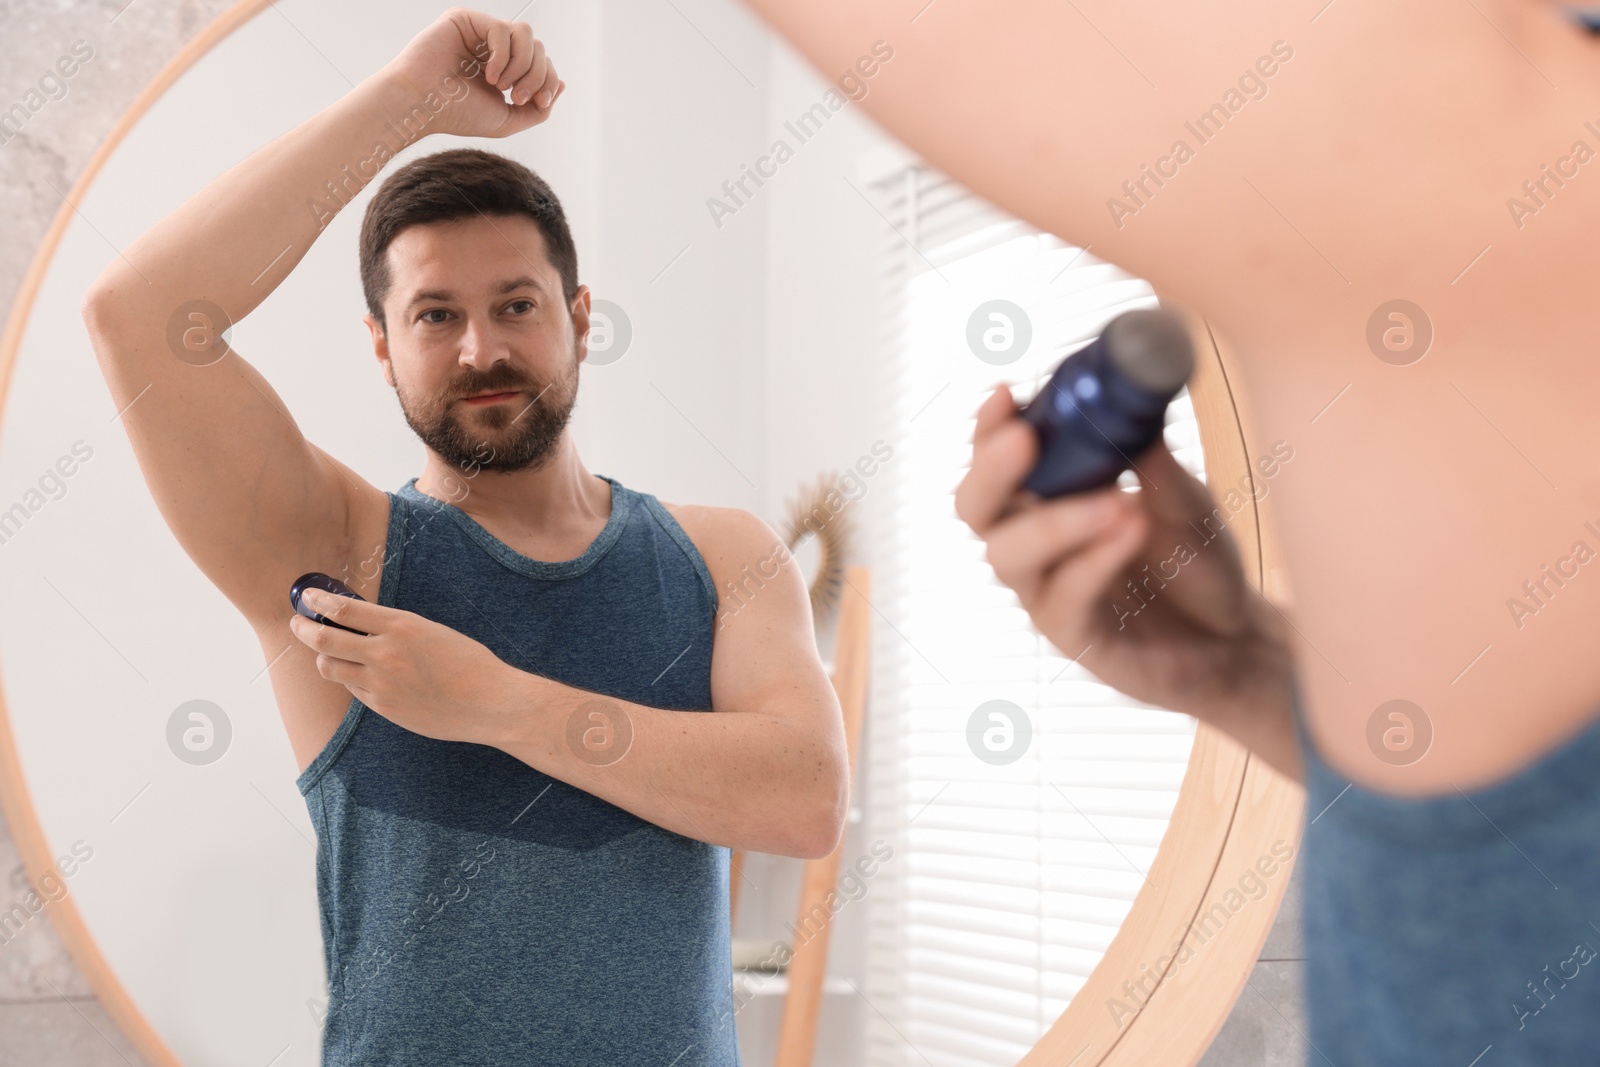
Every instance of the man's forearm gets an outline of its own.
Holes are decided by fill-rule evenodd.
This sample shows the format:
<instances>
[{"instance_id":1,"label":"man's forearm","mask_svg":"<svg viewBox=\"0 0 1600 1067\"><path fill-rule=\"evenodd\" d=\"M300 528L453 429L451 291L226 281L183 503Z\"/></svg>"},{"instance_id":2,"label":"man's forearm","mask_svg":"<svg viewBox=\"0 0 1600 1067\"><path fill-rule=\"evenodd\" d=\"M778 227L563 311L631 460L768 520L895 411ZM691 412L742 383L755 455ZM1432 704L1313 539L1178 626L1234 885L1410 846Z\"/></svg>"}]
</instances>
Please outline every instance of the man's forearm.
<instances>
[{"instance_id":1,"label":"man's forearm","mask_svg":"<svg viewBox=\"0 0 1600 1067\"><path fill-rule=\"evenodd\" d=\"M161 316L187 300L202 298L217 305L236 323L261 303L292 271L335 214L410 140L429 131L413 113L419 107L424 117L430 111L398 82L381 72L366 79L331 106L255 152L216 179L134 241L108 267L97 285L102 294ZM467 87L456 79L453 89L463 93Z\"/></svg>"},{"instance_id":2,"label":"man's forearm","mask_svg":"<svg viewBox=\"0 0 1600 1067\"><path fill-rule=\"evenodd\" d=\"M519 670L504 706L486 713L469 740L494 746L549 775L583 789L664 828L703 841L735 848L808 858L830 853L842 829L849 796L845 754L783 716L756 712L699 712L661 709L582 690Z\"/></svg>"}]
</instances>

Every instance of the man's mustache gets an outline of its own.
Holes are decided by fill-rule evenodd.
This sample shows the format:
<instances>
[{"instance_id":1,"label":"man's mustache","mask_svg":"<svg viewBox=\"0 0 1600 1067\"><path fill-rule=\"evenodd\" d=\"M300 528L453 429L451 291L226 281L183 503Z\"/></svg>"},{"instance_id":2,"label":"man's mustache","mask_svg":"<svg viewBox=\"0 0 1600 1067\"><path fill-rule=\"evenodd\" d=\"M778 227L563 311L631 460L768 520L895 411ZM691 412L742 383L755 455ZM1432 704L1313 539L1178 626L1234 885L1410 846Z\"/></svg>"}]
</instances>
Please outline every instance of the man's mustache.
<instances>
[{"instance_id":1,"label":"man's mustache","mask_svg":"<svg viewBox=\"0 0 1600 1067\"><path fill-rule=\"evenodd\" d=\"M453 398L463 398L485 393L517 391L537 391L532 384L520 379L511 379L486 377L478 380L465 382L453 392Z\"/></svg>"}]
</instances>

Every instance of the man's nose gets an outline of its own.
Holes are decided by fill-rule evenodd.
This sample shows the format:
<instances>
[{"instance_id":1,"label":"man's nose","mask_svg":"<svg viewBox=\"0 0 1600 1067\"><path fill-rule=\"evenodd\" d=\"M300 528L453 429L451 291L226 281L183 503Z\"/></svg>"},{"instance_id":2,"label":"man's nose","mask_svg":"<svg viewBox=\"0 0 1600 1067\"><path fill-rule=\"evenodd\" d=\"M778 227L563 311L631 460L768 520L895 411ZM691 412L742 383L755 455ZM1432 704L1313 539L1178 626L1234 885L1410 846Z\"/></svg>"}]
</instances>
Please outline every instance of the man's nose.
<instances>
[{"instance_id":1,"label":"man's nose","mask_svg":"<svg viewBox=\"0 0 1600 1067\"><path fill-rule=\"evenodd\" d=\"M469 317L461 339L460 362L482 369L509 358L507 346L496 336L493 327L482 321Z\"/></svg>"}]
</instances>

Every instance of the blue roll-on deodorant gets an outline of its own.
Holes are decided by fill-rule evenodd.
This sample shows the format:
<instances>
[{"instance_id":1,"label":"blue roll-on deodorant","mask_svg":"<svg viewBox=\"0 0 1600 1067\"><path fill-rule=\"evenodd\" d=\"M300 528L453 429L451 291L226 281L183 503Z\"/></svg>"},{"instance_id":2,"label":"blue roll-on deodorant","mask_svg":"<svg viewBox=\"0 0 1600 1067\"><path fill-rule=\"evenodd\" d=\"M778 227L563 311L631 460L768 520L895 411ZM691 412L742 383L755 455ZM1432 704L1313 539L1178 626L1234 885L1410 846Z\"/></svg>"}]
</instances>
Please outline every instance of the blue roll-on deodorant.
<instances>
[{"instance_id":1,"label":"blue roll-on deodorant","mask_svg":"<svg viewBox=\"0 0 1600 1067\"><path fill-rule=\"evenodd\" d=\"M299 577L291 586L290 599L295 612L322 624L365 636L370 634L339 624L312 610L309 606L302 603L301 593L308 588L314 588L338 595L360 600L365 600L336 578L320 572L310 572Z\"/></svg>"},{"instance_id":2,"label":"blue roll-on deodorant","mask_svg":"<svg viewBox=\"0 0 1600 1067\"><path fill-rule=\"evenodd\" d=\"M1017 414L1033 427L1040 442L1040 458L1022 487L1046 498L1093 489L1114 482L1131 464L1131 459L1157 441L1163 430L1167 405L1185 385L1193 369L1193 347L1186 328L1174 314L1156 309L1139 309L1115 317L1097 339L1064 359L1045 386Z\"/></svg>"}]
</instances>

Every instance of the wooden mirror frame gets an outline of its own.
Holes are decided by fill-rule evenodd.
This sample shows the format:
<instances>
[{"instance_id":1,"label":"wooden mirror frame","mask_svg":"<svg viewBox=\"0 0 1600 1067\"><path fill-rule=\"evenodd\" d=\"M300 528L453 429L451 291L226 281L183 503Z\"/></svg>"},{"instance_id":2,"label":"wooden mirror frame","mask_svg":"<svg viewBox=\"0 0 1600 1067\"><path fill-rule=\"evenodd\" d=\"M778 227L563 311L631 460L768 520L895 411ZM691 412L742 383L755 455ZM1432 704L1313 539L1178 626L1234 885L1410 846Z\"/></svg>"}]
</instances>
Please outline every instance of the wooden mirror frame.
<instances>
[{"instance_id":1,"label":"wooden mirror frame","mask_svg":"<svg viewBox=\"0 0 1600 1067\"><path fill-rule=\"evenodd\" d=\"M1242 990L1282 901L1293 863L1283 863L1280 877L1267 878L1265 895L1242 908L1205 941L1205 965L1172 972L1171 954L1175 943L1222 892L1279 843L1298 851L1304 792L1221 733L1200 723L1171 821L1145 883L1104 957L1066 1010L1017 1067L1186 1067L1201 1058ZM216 44L256 15L271 0L239 0L187 43L141 92L94 154L58 211L23 279L0 340L0 406L7 397L22 335L47 270L79 202L117 146L162 93ZM1248 438L1248 407L1230 372L1238 363L1204 321L1182 311L1195 340L1196 368L1189 387L1200 428L1208 485L1238 485L1261 453ZM53 926L105 1011L151 1067L185 1067L144 1016L105 959L69 894L45 906ZM0 685L0 805L33 885L54 871L53 856L27 790L4 693ZM1273 601L1284 604L1288 592L1281 556L1253 496L1231 524L1248 574ZM1128 1001L1122 983L1147 977L1158 972L1137 1014L1118 1020L1109 1008L1112 998Z\"/></svg>"}]
</instances>

